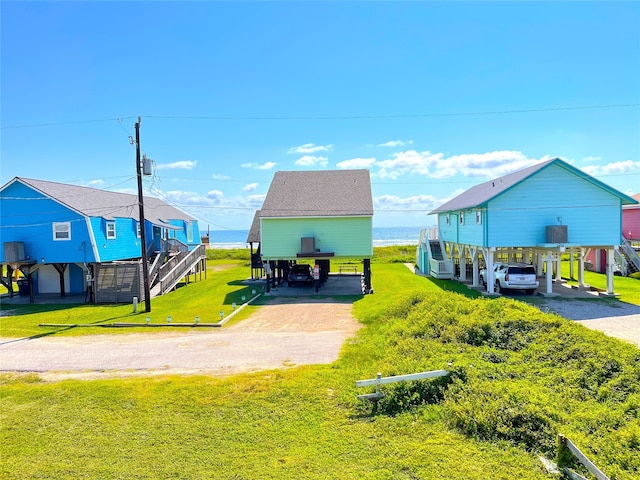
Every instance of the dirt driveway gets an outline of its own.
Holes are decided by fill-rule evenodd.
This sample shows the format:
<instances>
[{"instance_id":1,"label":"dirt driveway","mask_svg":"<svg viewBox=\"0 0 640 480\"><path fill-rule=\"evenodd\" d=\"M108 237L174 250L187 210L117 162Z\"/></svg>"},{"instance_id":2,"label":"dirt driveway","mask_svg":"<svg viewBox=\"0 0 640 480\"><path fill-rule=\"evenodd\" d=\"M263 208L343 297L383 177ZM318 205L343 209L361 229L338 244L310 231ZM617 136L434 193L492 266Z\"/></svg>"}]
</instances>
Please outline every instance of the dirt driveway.
<instances>
[{"instance_id":1,"label":"dirt driveway","mask_svg":"<svg viewBox=\"0 0 640 480\"><path fill-rule=\"evenodd\" d=\"M50 337L31 339L0 339L0 371L37 372L44 380L55 380L67 378L93 378L180 373L224 375L307 364L326 364L335 361L345 340L353 336L361 326L351 314L352 303L326 299L306 299L302 302L295 298L274 297L268 305L263 306L247 319L237 324L219 329L198 329L148 334L112 335L96 335L76 337Z\"/></svg>"}]
</instances>

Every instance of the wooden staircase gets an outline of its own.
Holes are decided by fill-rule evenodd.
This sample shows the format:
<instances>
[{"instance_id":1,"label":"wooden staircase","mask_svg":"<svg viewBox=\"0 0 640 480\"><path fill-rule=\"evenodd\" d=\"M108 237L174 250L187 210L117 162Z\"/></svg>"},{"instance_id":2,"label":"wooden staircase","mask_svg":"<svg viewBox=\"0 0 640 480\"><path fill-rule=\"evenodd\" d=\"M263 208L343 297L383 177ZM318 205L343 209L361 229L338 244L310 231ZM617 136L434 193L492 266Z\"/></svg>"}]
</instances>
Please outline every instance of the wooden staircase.
<instances>
[{"instance_id":1,"label":"wooden staircase","mask_svg":"<svg viewBox=\"0 0 640 480\"><path fill-rule=\"evenodd\" d=\"M188 246L174 239L170 239L164 243L162 250L156 254L149 271L150 293L152 298L166 293L174 289L179 282L185 277L198 271L202 268L206 271L206 246L202 244L189 252Z\"/></svg>"},{"instance_id":2,"label":"wooden staircase","mask_svg":"<svg viewBox=\"0 0 640 480\"><path fill-rule=\"evenodd\" d=\"M622 265L623 274L627 276L640 271L640 257L627 239L623 239L624 243L617 248L616 251L618 259L621 260L624 265Z\"/></svg>"}]
</instances>

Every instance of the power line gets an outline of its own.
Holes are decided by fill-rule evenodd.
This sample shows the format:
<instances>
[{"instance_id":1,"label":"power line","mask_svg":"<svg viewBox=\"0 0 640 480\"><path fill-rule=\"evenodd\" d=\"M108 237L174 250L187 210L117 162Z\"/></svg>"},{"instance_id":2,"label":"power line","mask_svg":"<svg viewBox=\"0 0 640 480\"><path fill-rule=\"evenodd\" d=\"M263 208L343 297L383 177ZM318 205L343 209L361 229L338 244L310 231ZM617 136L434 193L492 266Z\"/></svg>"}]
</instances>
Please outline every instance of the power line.
<instances>
[{"instance_id":1,"label":"power line","mask_svg":"<svg viewBox=\"0 0 640 480\"><path fill-rule=\"evenodd\" d=\"M316 115L304 116L214 116L178 115L143 115L143 118L185 120L245 121L293 121L342 120L398 119L403 118L421 118L444 117L474 116L531 113L596 109L632 108L640 107L640 103L593 105L543 108L502 110L493 110L469 112L451 112L404 114L343 115L334 115L320 116ZM1 126L0 129L12 129L57 126L115 121L120 122L125 119L134 119L138 116L125 116L112 118L81 120L73 121Z\"/></svg>"},{"instance_id":2,"label":"power line","mask_svg":"<svg viewBox=\"0 0 640 480\"><path fill-rule=\"evenodd\" d=\"M235 120L272 121L285 120L283 121L298 120L342 120L412 118L446 117L453 116L469 116L503 114L530 113L560 111L592 109L619 108L640 107L640 103L633 103L629 104L618 104L583 106L529 109L503 110L470 112L448 113L414 114L391 114L369 115L314 116L202 116L162 115L151 115L146 118L165 119L206 120Z\"/></svg>"},{"instance_id":3,"label":"power line","mask_svg":"<svg viewBox=\"0 0 640 480\"><path fill-rule=\"evenodd\" d=\"M130 119L137 118L137 116L126 116L124 117L111 118L103 119L97 119L83 120L60 122L53 122L34 124L13 125L7 126L1 126L0 129L7 129L30 128L40 127L59 126L77 124L97 123L106 122L116 121L120 122L125 119Z\"/></svg>"}]
</instances>

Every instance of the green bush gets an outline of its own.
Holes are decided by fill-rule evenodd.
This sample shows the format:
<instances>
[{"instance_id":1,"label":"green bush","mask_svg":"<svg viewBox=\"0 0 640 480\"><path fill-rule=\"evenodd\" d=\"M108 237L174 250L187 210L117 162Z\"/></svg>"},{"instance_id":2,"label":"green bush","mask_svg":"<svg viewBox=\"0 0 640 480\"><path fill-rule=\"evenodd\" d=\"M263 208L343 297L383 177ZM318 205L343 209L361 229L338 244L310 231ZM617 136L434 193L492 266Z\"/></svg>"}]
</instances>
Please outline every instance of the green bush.
<instances>
[{"instance_id":1,"label":"green bush","mask_svg":"<svg viewBox=\"0 0 640 480\"><path fill-rule=\"evenodd\" d=\"M467 382L457 381L447 394L447 417L452 425L468 435L482 440L495 441L506 440L534 451L539 451L547 454L555 452L556 425L559 418L548 408L548 400L526 386L512 383L493 384L481 381Z\"/></svg>"},{"instance_id":2,"label":"green bush","mask_svg":"<svg viewBox=\"0 0 640 480\"><path fill-rule=\"evenodd\" d=\"M385 394L378 402L376 412L391 415L396 415L408 409L428 404L434 404L443 400L445 392L449 386L456 380L466 380L466 373L464 369L457 368L449 370L449 375L428 379L412 381L404 381L396 384L392 384L387 388L380 389Z\"/></svg>"}]
</instances>

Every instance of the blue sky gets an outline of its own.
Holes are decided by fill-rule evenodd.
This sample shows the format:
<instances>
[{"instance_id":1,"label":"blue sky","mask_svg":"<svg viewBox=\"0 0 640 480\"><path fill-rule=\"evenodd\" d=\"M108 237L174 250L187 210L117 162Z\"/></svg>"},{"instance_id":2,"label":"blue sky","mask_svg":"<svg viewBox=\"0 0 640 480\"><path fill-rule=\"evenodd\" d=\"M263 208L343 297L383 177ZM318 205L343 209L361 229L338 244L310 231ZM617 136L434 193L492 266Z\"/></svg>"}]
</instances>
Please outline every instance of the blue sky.
<instances>
[{"instance_id":1,"label":"blue sky","mask_svg":"<svg viewBox=\"0 0 640 480\"><path fill-rule=\"evenodd\" d=\"M640 2L135 2L1 2L1 184L20 176L136 193L135 150L128 140L140 115L142 152L154 160L154 176L145 179L145 189L197 217L202 229L248 229L255 210L260 207L275 171L353 168L370 169L376 226L430 226L435 220L426 213L471 186L552 157L560 157L626 194L640 193Z\"/></svg>"}]
</instances>

